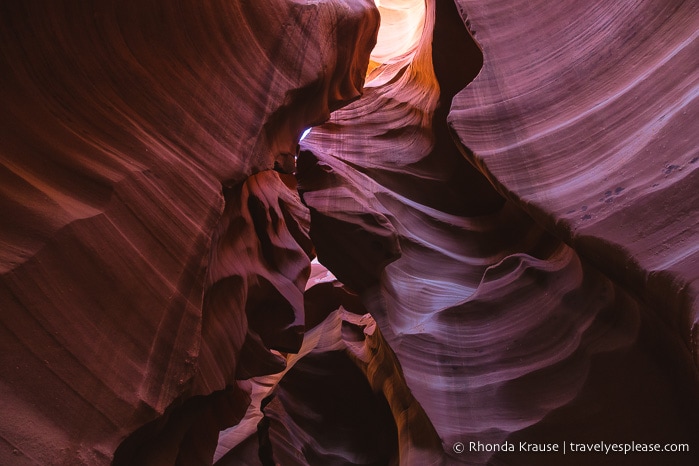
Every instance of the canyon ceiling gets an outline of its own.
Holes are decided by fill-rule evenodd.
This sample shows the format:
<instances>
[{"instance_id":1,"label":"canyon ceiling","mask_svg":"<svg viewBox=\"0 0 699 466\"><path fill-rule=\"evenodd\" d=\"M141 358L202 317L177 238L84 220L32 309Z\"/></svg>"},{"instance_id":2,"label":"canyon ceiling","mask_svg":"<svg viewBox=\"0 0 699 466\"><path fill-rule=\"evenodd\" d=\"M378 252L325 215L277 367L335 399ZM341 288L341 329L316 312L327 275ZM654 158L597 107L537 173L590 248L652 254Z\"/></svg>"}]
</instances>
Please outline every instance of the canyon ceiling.
<instances>
[{"instance_id":1,"label":"canyon ceiling","mask_svg":"<svg viewBox=\"0 0 699 466\"><path fill-rule=\"evenodd\" d=\"M149 0L126 2L86 1L0 2L0 465L9 465L539 465L696 465L699 461L699 4L696 0L559 1L525 0ZM600 442L688 443L690 452L617 455L474 451L469 444Z\"/></svg>"}]
</instances>

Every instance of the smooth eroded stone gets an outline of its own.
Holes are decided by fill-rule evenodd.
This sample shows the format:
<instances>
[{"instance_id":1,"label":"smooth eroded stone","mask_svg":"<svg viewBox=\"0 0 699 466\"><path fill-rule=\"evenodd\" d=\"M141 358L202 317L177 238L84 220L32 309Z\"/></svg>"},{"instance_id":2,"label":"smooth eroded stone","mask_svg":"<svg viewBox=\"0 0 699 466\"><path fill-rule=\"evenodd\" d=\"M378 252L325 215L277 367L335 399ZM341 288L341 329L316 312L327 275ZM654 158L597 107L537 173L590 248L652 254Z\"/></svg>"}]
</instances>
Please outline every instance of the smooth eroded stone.
<instances>
[{"instance_id":1,"label":"smooth eroded stone","mask_svg":"<svg viewBox=\"0 0 699 466\"><path fill-rule=\"evenodd\" d=\"M604 238L589 236L592 247L586 247L559 233L566 225L537 215L530 198L552 203L578 202L566 181L580 161L575 150L588 147L580 137L568 140L554 132L565 128L552 124L539 142L550 145L535 154L517 152L522 138L515 116L545 127L550 122L541 116L546 106L572 102L565 110L573 123L598 118L583 103L590 97L594 84L560 67L575 60L581 46L558 42L575 37L576 29L595 20L597 29L643 16L635 9L607 6L620 14L607 19L579 11L571 27L561 27L560 17L573 17L574 8L540 6L545 16L531 2L519 9L505 2L450 7L450 2L428 2L423 33L409 57L390 79L368 80L366 93L357 101L333 113L330 122L315 129L302 143L302 162L298 168L302 198L312 211L311 232L315 227L314 213L321 214L322 241L337 248L326 255L328 268L360 295L400 364L406 382L443 443L431 451L445 463L490 464L562 464L560 455L525 457L482 450L455 451L456 442L501 443L516 440L538 442L615 439L690 443L699 412L697 374L687 347L690 326L682 328L693 302L689 288L670 290L665 308L633 284L639 267L593 242ZM458 78L449 76L447 54L436 39L466 34L466 11L469 27L483 49L483 71L456 97L448 120L460 139L459 148L484 178L472 183L463 176L445 177L454 149L441 127L448 115L439 109L449 92L457 93ZM380 230L397 242L401 256L386 264L368 242L356 240L375 231L356 231L374 218L385 219ZM695 215L680 218L682 261L692 262ZM639 206L628 234L654 229L654 216ZM686 56L694 38L681 26L675 39L685 70L694 62ZM645 459L612 457L594 458L602 464L634 464ZM686 2L674 20L687 27L693 20ZM690 465L696 461L696 451L672 456L672 462ZM618 201L629 193L618 184L609 196ZM581 180L604 171L588 163ZM622 216L608 217L618 230L627 224ZM688 195L682 212L692 213L696 203ZM547 91L547 75L560 94L538 95ZM371 280L360 280L368 274L356 274L373 264ZM595 36L595 44L619 39L613 34L608 38ZM571 86L590 86L590 92L571 92ZM544 57L554 62L553 71L544 68ZM440 193L438 203L422 189ZM585 196L593 195L591 187L579 185ZM526 75L539 66L546 75ZM379 62L368 77L381 75ZM570 464L583 464L590 459L579 457ZM596 164L608 163L595 151ZM687 83L691 72L675 78ZM615 266L629 264L622 275ZM498 30L519 32L498 36ZM487 99L480 92L489 83ZM489 168L490 157L500 171ZM668 226L673 217L663 212ZM440 183L424 184L430 177ZM535 157L548 157L550 165Z\"/></svg>"},{"instance_id":2,"label":"smooth eroded stone","mask_svg":"<svg viewBox=\"0 0 699 466\"><path fill-rule=\"evenodd\" d=\"M470 160L484 172L502 194L518 204L547 229L571 245L612 278L650 303L687 344L696 362L699 352L696 335L699 321L699 244L699 153L695 135L699 130L699 77L699 6L694 1L602 2L559 2L553 7L544 1L488 2L457 0L484 54L484 66L477 79L455 97L449 119Z\"/></svg>"},{"instance_id":3,"label":"smooth eroded stone","mask_svg":"<svg viewBox=\"0 0 699 466\"><path fill-rule=\"evenodd\" d=\"M326 120L331 111L359 96L379 23L374 2L333 0L315 2L163 1L149 0L121 5L113 2L4 2L0 8L0 330L0 385L3 419L0 423L0 464L108 464L120 442L145 425L168 417L185 422L194 418L176 413L193 394L207 396L234 384L236 377L279 369L279 361L268 356L270 347L291 350L300 346L304 282L308 267L307 215L294 192L269 173L273 169L290 172L302 129ZM252 248L246 271L211 276L210 269L226 267L230 259L209 249L222 246L212 236L224 228L240 254ZM269 302L277 306L263 316ZM179 444L167 441L175 452Z\"/></svg>"}]
</instances>

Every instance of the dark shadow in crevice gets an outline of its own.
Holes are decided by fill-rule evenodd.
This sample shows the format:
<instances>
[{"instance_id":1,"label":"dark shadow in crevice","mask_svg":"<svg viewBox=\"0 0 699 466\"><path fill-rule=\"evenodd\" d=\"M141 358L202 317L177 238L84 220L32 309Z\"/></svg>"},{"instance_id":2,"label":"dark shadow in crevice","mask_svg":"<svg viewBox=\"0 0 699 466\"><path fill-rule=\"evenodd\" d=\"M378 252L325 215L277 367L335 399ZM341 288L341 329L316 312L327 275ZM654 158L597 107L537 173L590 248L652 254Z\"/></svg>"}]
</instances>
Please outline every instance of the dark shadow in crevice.
<instances>
[{"instance_id":1,"label":"dark shadow in crevice","mask_svg":"<svg viewBox=\"0 0 699 466\"><path fill-rule=\"evenodd\" d=\"M235 386L224 390L215 392L207 396L195 396L183 402L179 400L172 404L162 416L138 429L122 442L115 452L112 466L153 466L164 465L186 466L198 464L211 464L220 431L237 424L242 418L249 403L249 396Z\"/></svg>"},{"instance_id":2,"label":"dark shadow in crevice","mask_svg":"<svg viewBox=\"0 0 699 466\"><path fill-rule=\"evenodd\" d=\"M262 411L269 420L268 431L271 443L275 445L274 458L277 464L295 464L299 454L303 455L308 464L327 465L359 465L374 466L394 464L398 456L398 432L391 410L383 394L372 389L364 374L344 351L332 351L321 353L312 353L304 357L284 376L276 390L276 395Z\"/></svg>"}]
</instances>

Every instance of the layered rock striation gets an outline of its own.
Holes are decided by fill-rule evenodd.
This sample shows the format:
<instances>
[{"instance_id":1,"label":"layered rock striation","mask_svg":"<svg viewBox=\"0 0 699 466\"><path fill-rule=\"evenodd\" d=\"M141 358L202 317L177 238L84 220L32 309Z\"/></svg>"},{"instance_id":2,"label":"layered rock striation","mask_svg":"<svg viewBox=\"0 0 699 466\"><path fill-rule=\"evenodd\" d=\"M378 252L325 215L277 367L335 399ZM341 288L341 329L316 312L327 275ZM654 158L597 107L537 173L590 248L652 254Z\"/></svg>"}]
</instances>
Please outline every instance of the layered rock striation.
<instances>
[{"instance_id":1,"label":"layered rock striation","mask_svg":"<svg viewBox=\"0 0 699 466\"><path fill-rule=\"evenodd\" d=\"M6 3L0 9L0 286L0 464L295 465L599 464L619 465L696 464L699 385L697 374L697 165L697 2L688 1L562 3L448 0L208 2L151 0L131 5L86 2ZM598 442L688 443L690 452L630 455L540 454L472 449L471 444ZM314 130L298 145L303 129Z\"/></svg>"},{"instance_id":2,"label":"layered rock striation","mask_svg":"<svg viewBox=\"0 0 699 466\"><path fill-rule=\"evenodd\" d=\"M381 64L370 71L363 98L332 114L331 120L304 140L298 168L302 198L311 210L311 234L321 261L360 294L401 364L405 379L444 443L432 463L505 464L589 464L590 457L531 456L483 451L452 451L455 442L491 444L518 441L547 443L605 438L623 441L654 438L661 442L690 442L697 418L697 376L693 343L696 219L697 203L690 191L695 145L684 133L695 121L690 115L697 82L693 57L695 7L690 3L663 9L659 2L629 14L629 6L595 4L584 14L562 6L548 10L542 5L510 3L427 2L422 39L414 43L409 63L391 78L371 82ZM644 184L661 147L647 148L645 142L664 145L662 159L683 158L684 162L658 162L665 185ZM677 196L680 219L667 207L656 218L640 198L653 193L667 205ZM462 91L474 74L453 64L470 57L477 64L481 58L463 24L477 37L484 70ZM594 458L605 464L660 464L661 458ZM601 152L589 122L618 152ZM674 35L671 42L650 40L660 24ZM630 58L608 61L626 50L634 56L654 57L644 66ZM457 138L455 148L443 127L451 98L456 94L447 122ZM672 457L677 463L692 464L696 452ZM457 147L473 165L458 164L453 156ZM659 94L650 110L648 96L651 88ZM645 191L630 188L628 178L643 184ZM460 27L462 48L453 47ZM363 253L352 256L347 251L363 247ZM659 239L672 228L671 239ZM480 172L491 184L481 184Z\"/></svg>"},{"instance_id":3,"label":"layered rock striation","mask_svg":"<svg viewBox=\"0 0 699 466\"><path fill-rule=\"evenodd\" d=\"M697 358L698 249L699 205L697 198L699 150L693 135L699 128L697 92L699 6L694 2L631 2L558 5L547 9L543 3L508 4L459 1L459 5L470 14L470 23L485 54L483 72L454 99L450 123L461 142L471 150L467 155L504 195L515 202L542 225L587 257L595 266L655 308L666 325L679 333L696 364ZM558 21L576 26L560 29Z\"/></svg>"},{"instance_id":4,"label":"layered rock striation","mask_svg":"<svg viewBox=\"0 0 699 466\"><path fill-rule=\"evenodd\" d=\"M0 464L108 464L124 441L114 461L121 464L199 464L199 444L211 459L220 429L237 423L248 403L244 390L237 388L236 379L281 367L269 349L298 350L303 326L303 291L310 268L307 216L296 195L273 169L291 172L298 138L304 127L324 121L334 108L359 96L378 24L378 13L370 2L189 2L146 1L123 6L110 2L9 2L0 7L1 34L0 211L2 219L0 257L0 359L3 420L0 424ZM222 419L197 421L203 406ZM204 422L213 426L205 440L197 427Z\"/></svg>"}]
</instances>

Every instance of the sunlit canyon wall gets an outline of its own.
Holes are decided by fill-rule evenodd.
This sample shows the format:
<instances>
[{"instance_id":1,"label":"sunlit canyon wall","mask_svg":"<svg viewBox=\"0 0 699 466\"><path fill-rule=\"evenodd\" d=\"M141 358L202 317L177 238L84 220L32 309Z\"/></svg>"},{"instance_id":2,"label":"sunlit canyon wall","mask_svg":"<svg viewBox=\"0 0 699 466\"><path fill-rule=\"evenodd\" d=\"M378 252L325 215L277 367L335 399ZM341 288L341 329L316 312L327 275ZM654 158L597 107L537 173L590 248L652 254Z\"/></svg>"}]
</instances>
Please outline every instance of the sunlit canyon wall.
<instances>
[{"instance_id":1,"label":"sunlit canyon wall","mask_svg":"<svg viewBox=\"0 0 699 466\"><path fill-rule=\"evenodd\" d=\"M699 463L699 143L699 4L695 1L382 0L148 1L136 2L3 2L0 11L0 465L590 465L693 465ZM690 452L622 455L477 451L469 445L595 443L688 443Z\"/></svg>"}]
</instances>

